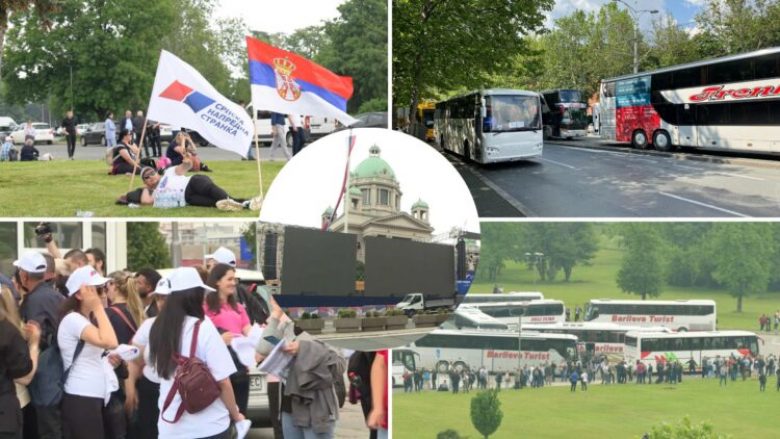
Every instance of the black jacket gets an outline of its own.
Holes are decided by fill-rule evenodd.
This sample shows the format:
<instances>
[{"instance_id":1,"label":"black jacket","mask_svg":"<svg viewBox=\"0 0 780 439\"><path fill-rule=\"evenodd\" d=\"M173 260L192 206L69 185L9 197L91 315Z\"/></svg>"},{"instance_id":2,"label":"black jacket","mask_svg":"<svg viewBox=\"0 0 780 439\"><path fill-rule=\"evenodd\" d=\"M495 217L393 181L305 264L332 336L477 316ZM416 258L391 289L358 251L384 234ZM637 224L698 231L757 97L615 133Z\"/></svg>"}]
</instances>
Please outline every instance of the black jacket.
<instances>
[{"instance_id":1,"label":"black jacket","mask_svg":"<svg viewBox=\"0 0 780 439\"><path fill-rule=\"evenodd\" d=\"M33 364L29 354L29 348L18 329L13 326L8 320L0 320L0 433L9 433L18 432L21 427L21 410L19 402L16 396L16 392L13 380L25 376L32 370Z\"/></svg>"},{"instance_id":2,"label":"black jacket","mask_svg":"<svg viewBox=\"0 0 780 439\"><path fill-rule=\"evenodd\" d=\"M69 135L75 135L76 133L76 123L75 118L65 118L62 122L61 126L64 127Z\"/></svg>"}]
</instances>

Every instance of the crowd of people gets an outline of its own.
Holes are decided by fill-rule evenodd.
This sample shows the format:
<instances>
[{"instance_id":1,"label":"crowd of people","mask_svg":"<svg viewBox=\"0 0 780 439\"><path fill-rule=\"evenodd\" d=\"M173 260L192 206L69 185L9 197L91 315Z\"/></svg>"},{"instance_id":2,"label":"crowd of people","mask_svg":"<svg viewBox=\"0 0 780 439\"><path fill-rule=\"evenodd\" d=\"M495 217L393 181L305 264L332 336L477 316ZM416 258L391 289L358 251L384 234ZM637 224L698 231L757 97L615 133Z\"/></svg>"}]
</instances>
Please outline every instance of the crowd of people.
<instances>
[{"instance_id":1,"label":"crowd of people","mask_svg":"<svg viewBox=\"0 0 780 439\"><path fill-rule=\"evenodd\" d=\"M759 318L759 324L761 332L771 332L773 331L776 336L780 330L780 308L772 315L762 314Z\"/></svg>"},{"instance_id":2,"label":"crowd of people","mask_svg":"<svg viewBox=\"0 0 780 439\"><path fill-rule=\"evenodd\" d=\"M84 439L97 438L230 438L246 426L251 370L270 355L276 344L291 361L280 376L266 375L271 421L275 438L332 438L346 393L344 376L348 365L343 353L300 332L267 290L240 285L236 276L236 256L224 247L207 256L202 267L177 267L164 278L153 268L105 273L105 257L99 249L71 250L62 256L48 229L39 230L48 252L27 251L14 263L15 271L10 278L0 275L0 417L0 438ZM371 357L373 361L350 369L355 376L363 375L364 383L350 375L350 401L362 403L372 437L387 437L387 379L387 350ZM253 328L262 332L250 365L238 353L232 340L249 335Z\"/></svg>"}]
</instances>

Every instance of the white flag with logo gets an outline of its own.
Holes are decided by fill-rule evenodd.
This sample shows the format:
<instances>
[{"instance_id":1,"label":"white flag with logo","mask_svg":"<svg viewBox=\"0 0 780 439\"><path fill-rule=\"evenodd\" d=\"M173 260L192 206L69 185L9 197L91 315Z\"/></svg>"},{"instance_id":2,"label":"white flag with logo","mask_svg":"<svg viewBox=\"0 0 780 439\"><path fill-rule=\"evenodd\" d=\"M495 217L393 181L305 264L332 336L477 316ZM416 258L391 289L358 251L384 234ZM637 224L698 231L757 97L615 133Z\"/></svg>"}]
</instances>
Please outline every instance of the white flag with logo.
<instances>
[{"instance_id":1,"label":"white flag with logo","mask_svg":"<svg viewBox=\"0 0 780 439\"><path fill-rule=\"evenodd\" d=\"M197 131L205 139L217 147L234 152L246 158L254 130L252 119L242 107L223 96L195 69L172 54L163 50L160 57L148 111L148 119L170 124L175 130L181 127Z\"/></svg>"}]
</instances>

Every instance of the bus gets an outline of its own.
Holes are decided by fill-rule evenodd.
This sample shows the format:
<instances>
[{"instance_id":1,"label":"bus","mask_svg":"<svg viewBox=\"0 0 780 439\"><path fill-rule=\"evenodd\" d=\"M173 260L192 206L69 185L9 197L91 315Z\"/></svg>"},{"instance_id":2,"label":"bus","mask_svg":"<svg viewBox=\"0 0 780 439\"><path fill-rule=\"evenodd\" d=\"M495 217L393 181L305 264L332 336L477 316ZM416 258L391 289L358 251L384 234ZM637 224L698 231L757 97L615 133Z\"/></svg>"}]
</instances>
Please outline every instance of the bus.
<instances>
[{"instance_id":1,"label":"bus","mask_svg":"<svg viewBox=\"0 0 780 439\"><path fill-rule=\"evenodd\" d=\"M443 323L441 327L447 329L463 329L488 330L509 330L509 325L499 320L484 313L477 308L469 307L459 307L451 316L448 320Z\"/></svg>"},{"instance_id":2,"label":"bus","mask_svg":"<svg viewBox=\"0 0 780 439\"><path fill-rule=\"evenodd\" d=\"M409 349L401 348L391 350L392 354L392 387L403 386L403 376L406 371L411 373L417 370L417 358L419 354Z\"/></svg>"},{"instance_id":3,"label":"bus","mask_svg":"<svg viewBox=\"0 0 780 439\"><path fill-rule=\"evenodd\" d=\"M638 361L648 364L670 361L679 361L683 364L688 363L692 358L696 363L696 367L700 368L703 358L714 359L718 356L725 358L733 356L739 359L747 356L756 357L759 353L758 338L756 334L748 331L721 331L682 333L662 333L628 332L625 337L625 358L628 364L634 364Z\"/></svg>"},{"instance_id":4,"label":"bus","mask_svg":"<svg viewBox=\"0 0 780 439\"><path fill-rule=\"evenodd\" d=\"M603 138L619 142L629 142L634 148L644 148L652 144L657 150L669 151L678 146L711 149L768 153L780 153L780 50L780 46L741 54L668 67L648 72L602 80L599 92L599 115L600 133Z\"/></svg>"},{"instance_id":5,"label":"bus","mask_svg":"<svg viewBox=\"0 0 780 439\"><path fill-rule=\"evenodd\" d=\"M712 300L629 300L595 299L590 301L586 307L584 321L611 322L621 325L634 326L659 326L678 331L712 331L716 329L716 303Z\"/></svg>"},{"instance_id":6,"label":"bus","mask_svg":"<svg viewBox=\"0 0 780 439\"><path fill-rule=\"evenodd\" d=\"M424 101L418 104L417 113L417 121L425 127L425 140L428 142L433 142L436 138L434 126L434 114L436 106L436 103L432 101Z\"/></svg>"},{"instance_id":7,"label":"bus","mask_svg":"<svg viewBox=\"0 0 780 439\"><path fill-rule=\"evenodd\" d=\"M489 371L508 371L517 370L519 364L533 367L551 363L559 364L577 360L576 336L562 334L523 333L521 337L521 346L518 354L518 332L469 331L437 329L408 346L419 355L419 366L444 373L451 367L457 370L465 369L476 370L483 366Z\"/></svg>"},{"instance_id":8,"label":"bus","mask_svg":"<svg viewBox=\"0 0 780 439\"><path fill-rule=\"evenodd\" d=\"M547 90L540 93L542 97L544 136L546 140L552 137L571 139L577 137L584 137L587 133L588 120L587 111L587 103L583 100L581 91L569 89L559 89L557 90Z\"/></svg>"},{"instance_id":9,"label":"bus","mask_svg":"<svg viewBox=\"0 0 780 439\"><path fill-rule=\"evenodd\" d=\"M461 306L461 308L469 307L475 308L488 315L504 323L516 328L518 322L518 318L522 318L521 324L539 323L548 324L565 321L565 307L562 301L549 299L544 299L525 302L505 302L475 303Z\"/></svg>"},{"instance_id":10,"label":"bus","mask_svg":"<svg viewBox=\"0 0 780 439\"><path fill-rule=\"evenodd\" d=\"M473 161L482 164L528 159L542 156L543 140L540 96L536 92L508 89L486 89L459 96L437 103L434 115L434 126L442 149L462 156L467 161Z\"/></svg>"},{"instance_id":11,"label":"bus","mask_svg":"<svg viewBox=\"0 0 780 439\"><path fill-rule=\"evenodd\" d=\"M510 292L509 293L495 294L466 294L462 301L465 304L489 303L502 302L525 302L533 300L540 300L545 298L542 292Z\"/></svg>"},{"instance_id":12,"label":"bus","mask_svg":"<svg viewBox=\"0 0 780 439\"><path fill-rule=\"evenodd\" d=\"M641 332L655 332L672 333L668 328L656 327L623 326L612 323L588 322L564 322L549 325L539 324L522 325L523 331L529 330L535 332L568 334L576 336L578 340L577 346L579 355L584 360L596 357L604 357L612 363L624 360L624 344L625 334L632 331Z\"/></svg>"}]
</instances>

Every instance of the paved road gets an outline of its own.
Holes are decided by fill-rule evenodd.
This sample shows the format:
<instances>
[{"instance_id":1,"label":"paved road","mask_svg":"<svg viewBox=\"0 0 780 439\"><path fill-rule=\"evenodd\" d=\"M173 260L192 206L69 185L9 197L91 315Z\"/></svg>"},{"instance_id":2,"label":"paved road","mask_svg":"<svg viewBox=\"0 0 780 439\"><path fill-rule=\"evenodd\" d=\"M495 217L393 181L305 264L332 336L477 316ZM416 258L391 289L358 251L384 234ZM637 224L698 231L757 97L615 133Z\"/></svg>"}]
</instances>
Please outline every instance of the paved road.
<instances>
[{"instance_id":1,"label":"paved road","mask_svg":"<svg viewBox=\"0 0 780 439\"><path fill-rule=\"evenodd\" d=\"M369 435L369 431L365 425L362 411L359 404L354 406L347 401L344 406L340 411L335 433L335 437L341 439L366 439ZM249 439L274 439L273 430L270 428L256 428L251 430L247 437Z\"/></svg>"},{"instance_id":2,"label":"paved road","mask_svg":"<svg viewBox=\"0 0 780 439\"><path fill-rule=\"evenodd\" d=\"M637 151L604 144L594 137L573 141L546 141L543 158L523 162L488 166L464 165L456 158L450 156L450 160L457 162L475 198L480 216L485 217L515 209L519 213L494 216L596 217L780 217L780 159L761 159L694 153L665 154ZM476 196L493 190L491 196ZM495 203L496 195L500 195L501 203Z\"/></svg>"}]
</instances>

